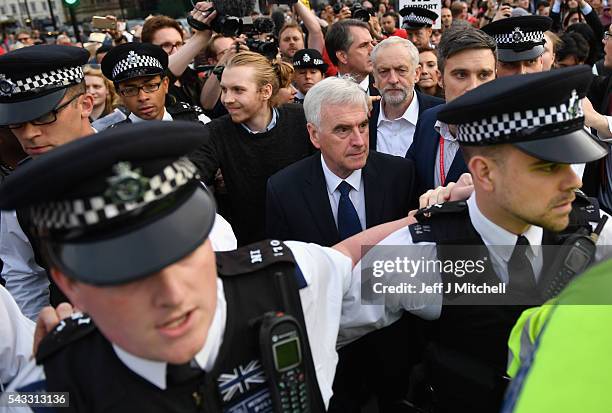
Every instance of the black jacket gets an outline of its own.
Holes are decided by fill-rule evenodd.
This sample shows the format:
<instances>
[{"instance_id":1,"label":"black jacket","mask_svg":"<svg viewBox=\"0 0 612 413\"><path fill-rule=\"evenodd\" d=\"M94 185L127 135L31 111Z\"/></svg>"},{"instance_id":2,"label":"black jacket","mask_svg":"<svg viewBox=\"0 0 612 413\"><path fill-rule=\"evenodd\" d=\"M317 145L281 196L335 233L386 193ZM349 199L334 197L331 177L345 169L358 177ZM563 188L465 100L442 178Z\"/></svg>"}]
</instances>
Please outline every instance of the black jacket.
<instances>
[{"instance_id":1,"label":"black jacket","mask_svg":"<svg viewBox=\"0 0 612 413\"><path fill-rule=\"evenodd\" d=\"M333 216L321 162L321 155L317 153L276 173L268 180L266 202L266 237L295 240L315 243L325 246L332 246L340 241L339 235ZM403 158L374 152L370 152L365 166L362 171L365 194L366 228L407 216L410 209L416 206L416 193L414 189L414 166L412 162Z\"/></svg>"},{"instance_id":2,"label":"black jacket","mask_svg":"<svg viewBox=\"0 0 612 413\"><path fill-rule=\"evenodd\" d=\"M377 143L377 124L380 111L380 101L374 102L369 121L369 146L371 151L376 151ZM423 111L444 103L442 99L421 93L415 90L419 105L419 118L423 112Z\"/></svg>"}]
</instances>

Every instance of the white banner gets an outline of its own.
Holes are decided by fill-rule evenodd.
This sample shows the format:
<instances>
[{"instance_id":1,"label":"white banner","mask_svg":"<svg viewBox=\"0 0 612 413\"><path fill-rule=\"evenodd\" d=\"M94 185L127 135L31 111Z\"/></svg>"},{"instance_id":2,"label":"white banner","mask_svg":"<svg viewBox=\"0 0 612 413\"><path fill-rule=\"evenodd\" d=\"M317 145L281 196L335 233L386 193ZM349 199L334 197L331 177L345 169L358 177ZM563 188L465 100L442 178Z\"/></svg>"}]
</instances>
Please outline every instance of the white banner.
<instances>
[{"instance_id":1,"label":"white banner","mask_svg":"<svg viewBox=\"0 0 612 413\"><path fill-rule=\"evenodd\" d=\"M441 15L441 0L399 0L399 11L405 6L413 6L422 7L433 11L439 16ZM440 17L437 18L433 25L433 29L441 29L441 21Z\"/></svg>"}]
</instances>

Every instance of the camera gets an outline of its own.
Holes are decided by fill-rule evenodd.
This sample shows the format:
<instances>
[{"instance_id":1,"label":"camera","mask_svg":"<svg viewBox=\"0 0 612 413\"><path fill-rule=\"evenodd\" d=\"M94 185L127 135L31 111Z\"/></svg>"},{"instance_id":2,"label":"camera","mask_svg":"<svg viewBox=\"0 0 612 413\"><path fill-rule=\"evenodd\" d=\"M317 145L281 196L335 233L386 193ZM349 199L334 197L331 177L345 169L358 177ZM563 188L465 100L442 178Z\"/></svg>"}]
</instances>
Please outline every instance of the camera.
<instances>
[{"instance_id":1,"label":"camera","mask_svg":"<svg viewBox=\"0 0 612 413\"><path fill-rule=\"evenodd\" d=\"M344 5L343 4L339 2L340 3L335 3L333 6L333 10L334 14L339 14L342 9Z\"/></svg>"},{"instance_id":2,"label":"camera","mask_svg":"<svg viewBox=\"0 0 612 413\"><path fill-rule=\"evenodd\" d=\"M370 21L370 17L375 15L374 14L374 10L370 8L367 9L363 8L362 4L358 2L355 2L351 8L350 11L351 9L352 18L360 20L366 22L366 23Z\"/></svg>"},{"instance_id":3,"label":"camera","mask_svg":"<svg viewBox=\"0 0 612 413\"><path fill-rule=\"evenodd\" d=\"M250 51L258 53L264 56L270 60L273 60L276 56L278 52L278 46L277 42L273 39L269 40L261 40L250 38L246 39L246 45Z\"/></svg>"}]
</instances>

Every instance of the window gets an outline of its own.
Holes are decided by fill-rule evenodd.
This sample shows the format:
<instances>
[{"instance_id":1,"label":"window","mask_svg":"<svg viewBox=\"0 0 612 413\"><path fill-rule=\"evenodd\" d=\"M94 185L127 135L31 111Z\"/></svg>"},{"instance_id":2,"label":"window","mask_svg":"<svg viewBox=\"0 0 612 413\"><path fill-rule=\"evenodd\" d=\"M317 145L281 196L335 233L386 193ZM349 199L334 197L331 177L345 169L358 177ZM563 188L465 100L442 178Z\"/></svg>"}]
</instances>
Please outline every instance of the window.
<instances>
[{"instance_id":1,"label":"window","mask_svg":"<svg viewBox=\"0 0 612 413\"><path fill-rule=\"evenodd\" d=\"M49 10L47 8L47 3L45 1L41 1L41 5L43 10L45 11Z\"/></svg>"},{"instance_id":2,"label":"window","mask_svg":"<svg viewBox=\"0 0 612 413\"><path fill-rule=\"evenodd\" d=\"M30 2L30 11L34 13L38 12L37 11L36 3L34 2Z\"/></svg>"},{"instance_id":3,"label":"window","mask_svg":"<svg viewBox=\"0 0 612 413\"><path fill-rule=\"evenodd\" d=\"M19 8L21 13L24 14L26 13L25 7L24 3L19 3Z\"/></svg>"},{"instance_id":4,"label":"window","mask_svg":"<svg viewBox=\"0 0 612 413\"><path fill-rule=\"evenodd\" d=\"M17 14L17 10L15 4L11 4L10 7L11 5L11 10L13 15L16 15Z\"/></svg>"},{"instance_id":5,"label":"window","mask_svg":"<svg viewBox=\"0 0 612 413\"><path fill-rule=\"evenodd\" d=\"M6 10L5 6L0 6L0 14L5 15L6 15Z\"/></svg>"}]
</instances>

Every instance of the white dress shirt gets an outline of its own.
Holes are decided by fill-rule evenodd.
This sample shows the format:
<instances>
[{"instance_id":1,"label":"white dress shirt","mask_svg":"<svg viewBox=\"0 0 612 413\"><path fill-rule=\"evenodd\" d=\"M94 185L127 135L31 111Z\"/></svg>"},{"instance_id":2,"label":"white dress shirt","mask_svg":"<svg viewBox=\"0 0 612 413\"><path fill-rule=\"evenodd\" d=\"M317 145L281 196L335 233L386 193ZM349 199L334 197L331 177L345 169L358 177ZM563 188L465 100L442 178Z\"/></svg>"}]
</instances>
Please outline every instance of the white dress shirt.
<instances>
[{"instance_id":1,"label":"white dress shirt","mask_svg":"<svg viewBox=\"0 0 612 413\"><path fill-rule=\"evenodd\" d=\"M128 117L132 122L133 123L145 122L146 120L141 118L137 116L133 113L130 113ZM164 114L161 120L162 121L173 121L173 118L164 107Z\"/></svg>"},{"instance_id":2,"label":"white dress shirt","mask_svg":"<svg viewBox=\"0 0 612 413\"><path fill-rule=\"evenodd\" d=\"M327 191L334 219L337 228L338 222L338 208L341 195L338 187L343 180L349 183L353 189L349 193L349 197L358 215L362 229L366 228L365 192L363 185L362 169L354 170L347 178L343 179L334 174L328 167L321 154L321 162L326 183Z\"/></svg>"},{"instance_id":3,"label":"white dress shirt","mask_svg":"<svg viewBox=\"0 0 612 413\"><path fill-rule=\"evenodd\" d=\"M369 89L370 81L369 76L367 76L360 82L359 83L359 87L369 95L370 93ZM338 71L337 77L341 77L348 76L352 77L354 80L354 76L350 74L342 74Z\"/></svg>"},{"instance_id":4,"label":"white dress shirt","mask_svg":"<svg viewBox=\"0 0 612 413\"><path fill-rule=\"evenodd\" d=\"M137 123L147 121L147 120L141 118L132 113L127 117L134 123ZM198 120L204 124L208 123L212 120L204 114L202 113L198 115ZM164 108L164 114L161 120L162 121L172 121L174 120L170 113Z\"/></svg>"},{"instance_id":5,"label":"white dress shirt","mask_svg":"<svg viewBox=\"0 0 612 413\"><path fill-rule=\"evenodd\" d=\"M419 114L419 103L415 92L413 95L412 100L406 110L400 118L394 119L387 119L384 109L384 99L381 101L379 114L377 122L377 140L376 151L379 152L397 156L404 157L413 141L413 138Z\"/></svg>"},{"instance_id":6,"label":"white dress shirt","mask_svg":"<svg viewBox=\"0 0 612 413\"><path fill-rule=\"evenodd\" d=\"M11 294L26 317L35 320L42 307L50 305L49 282L46 271L35 261L33 249L27 237L21 228L17 219L16 211L0 211L0 258L4 264L2 269L1 276L6 282L6 288Z\"/></svg>"},{"instance_id":7,"label":"white dress shirt","mask_svg":"<svg viewBox=\"0 0 612 413\"><path fill-rule=\"evenodd\" d=\"M444 140L444 171L445 175L447 177L453 161L459 149L459 144L450 131L448 125L437 120L434 126L439 135L441 135ZM434 187L442 186L440 171L440 146L438 142L434 167ZM448 184L448 180L446 180L444 185Z\"/></svg>"},{"instance_id":8,"label":"white dress shirt","mask_svg":"<svg viewBox=\"0 0 612 413\"><path fill-rule=\"evenodd\" d=\"M4 287L0 286L0 389L0 393L4 391L4 386L11 382L30 360L32 352L33 339L35 324L21 313L14 299Z\"/></svg>"}]
</instances>

